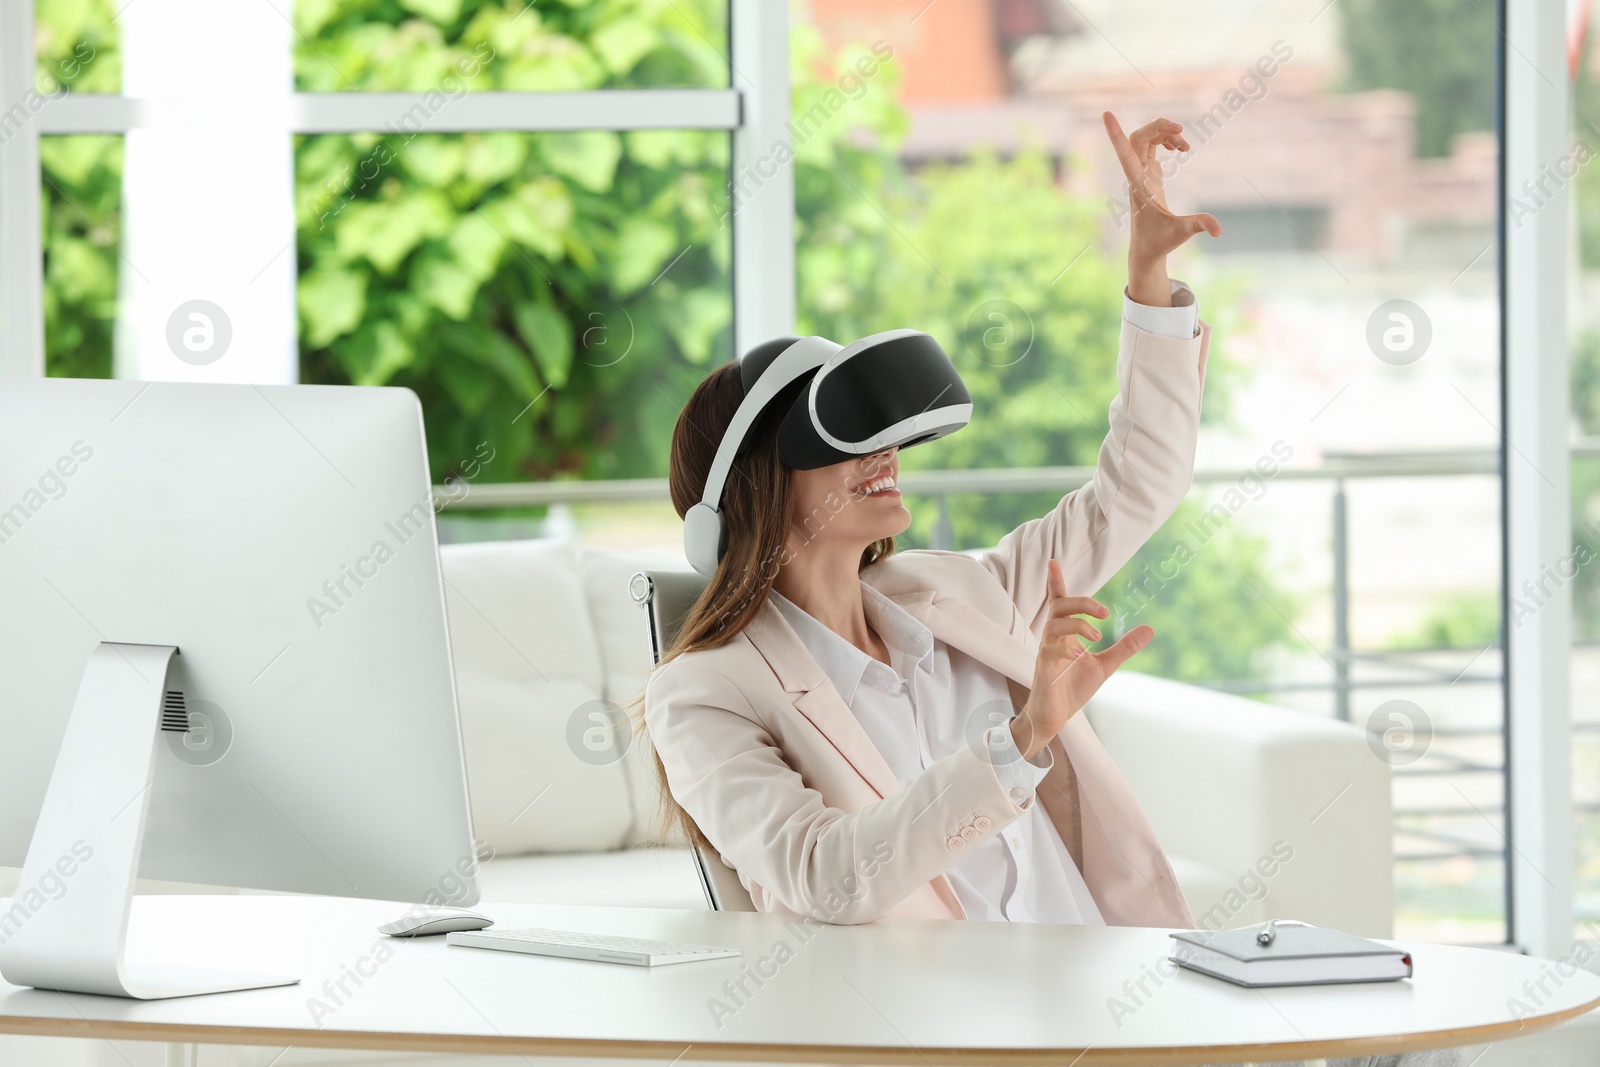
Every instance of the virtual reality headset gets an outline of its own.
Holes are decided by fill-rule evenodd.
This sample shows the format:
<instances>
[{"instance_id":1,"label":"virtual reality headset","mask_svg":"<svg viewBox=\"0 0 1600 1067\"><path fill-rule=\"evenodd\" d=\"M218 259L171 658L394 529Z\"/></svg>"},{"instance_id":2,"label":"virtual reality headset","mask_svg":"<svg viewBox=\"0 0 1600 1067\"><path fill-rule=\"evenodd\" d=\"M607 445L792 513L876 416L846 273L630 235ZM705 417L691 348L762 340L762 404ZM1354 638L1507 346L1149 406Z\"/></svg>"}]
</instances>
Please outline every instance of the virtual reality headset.
<instances>
[{"instance_id":1,"label":"virtual reality headset","mask_svg":"<svg viewBox=\"0 0 1600 1067\"><path fill-rule=\"evenodd\" d=\"M815 469L897 447L902 449L947 435L971 421L971 397L949 357L929 334L902 328L872 335L844 347L820 336L780 338L763 343L745 355L740 364L745 397L720 442L701 499L685 516L685 550L692 567L706 577L713 575L726 547L726 525L720 510L721 497L736 457L748 449L755 428L768 411L780 418L778 448L782 463L799 470Z\"/></svg>"}]
</instances>

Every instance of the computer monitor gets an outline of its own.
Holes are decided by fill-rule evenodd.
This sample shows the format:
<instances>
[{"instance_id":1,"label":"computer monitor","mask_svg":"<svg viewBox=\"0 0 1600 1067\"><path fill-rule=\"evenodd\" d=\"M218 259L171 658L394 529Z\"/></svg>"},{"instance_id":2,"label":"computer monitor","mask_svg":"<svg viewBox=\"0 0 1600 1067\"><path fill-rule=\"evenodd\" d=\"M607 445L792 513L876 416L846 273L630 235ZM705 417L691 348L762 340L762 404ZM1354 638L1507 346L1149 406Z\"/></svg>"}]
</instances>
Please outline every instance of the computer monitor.
<instances>
[{"instance_id":1,"label":"computer monitor","mask_svg":"<svg viewBox=\"0 0 1600 1067\"><path fill-rule=\"evenodd\" d=\"M0 381L0 677L5 679L6 737L0 747L0 865L25 867L9 911L0 912L0 973L16 984L154 998L289 982L293 977L192 972L128 965L121 958L135 876L239 887L420 902L474 904L476 865L420 405L408 389L224 385L45 379Z\"/></svg>"}]
</instances>

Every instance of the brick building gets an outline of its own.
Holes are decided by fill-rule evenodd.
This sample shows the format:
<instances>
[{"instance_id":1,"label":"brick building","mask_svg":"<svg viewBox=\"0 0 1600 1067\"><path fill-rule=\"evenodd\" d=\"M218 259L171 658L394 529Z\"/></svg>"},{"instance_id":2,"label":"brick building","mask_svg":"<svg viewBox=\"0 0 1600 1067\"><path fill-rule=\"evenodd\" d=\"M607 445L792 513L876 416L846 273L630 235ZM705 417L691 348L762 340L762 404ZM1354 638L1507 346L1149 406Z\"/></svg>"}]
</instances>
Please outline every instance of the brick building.
<instances>
[{"instance_id":1,"label":"brick building","mask_svg":"<svg viewBox=\"0 0 1600 1067\"><path fill-rule=\"evenodd\" d=\"M1160 114L1183 121L1194 147L1174 185L1174 209L1213 211L1227 231L1216 253L1319 251L1337 260L1387 267L1440 268L1468 261L1494 236L1497 148L1492 132L1461 135L1444 158L1414 158L1414 103L1398 91L1339 92L1342 69L1336 9L1316 13L1324 0L1218 0L1205 4L1150 0L809 0L809 13L831 46L880 38L891 41L905 73L900 94L914 121L903 152L912 163L961 158L982 144L1007 153L1026 143L1041 146L1062 160L1063 179L1071 188L1099 193L1119 181L1115 161L1105 149L1100 113L1109 107L1129 126Z\"/></svg>"}]
</instances>

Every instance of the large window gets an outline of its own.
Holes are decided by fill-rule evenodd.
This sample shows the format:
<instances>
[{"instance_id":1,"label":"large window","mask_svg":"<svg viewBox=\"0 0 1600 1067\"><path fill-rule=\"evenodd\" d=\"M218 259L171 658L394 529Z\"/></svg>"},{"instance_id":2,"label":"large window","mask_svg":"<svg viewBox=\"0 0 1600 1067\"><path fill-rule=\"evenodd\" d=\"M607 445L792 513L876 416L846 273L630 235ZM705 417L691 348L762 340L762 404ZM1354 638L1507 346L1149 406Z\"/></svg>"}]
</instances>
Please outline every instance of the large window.
<instances>
[{"instance_id":1,"label":"large window","mask_svg":"<svg viewBox=\"0 0 1600 1067\"><path fill-rule=\"evenodd\" d=\"M32 218L41 243L0 262L8 310L36 302L44 329L34 366L24 319L7 319L5 360L10 371L408 385L423 398L436 481L492 448L478 491L440 517L447 539L569 533L610 545L676 554L680 527L664 498L665 442L680 405L706 369L762 337L793 328L845 339L908 324L934 333L957 359L981 412L965 432L906 455L912 546L986 545L1087 477L1106 427L1125 277L1126 203L1099 114L1111 108L1129 128L1161 114L1186 122L1195 151L1168 166L1173 207L1217 214L1224 236L1198 239L1173 261L1214 329L1197 487L1170 523L1104 591L1119 630L1148 621L1160 634L1139 667L1358 724L1394 775L1397 935L1480 943L1515 938L1508 816L1506 603L1506 498L1532 468L1509 466L1502 328L1500 141L1508 31L1502 6L1471 0L1299 0L1195 6L1163 0L812 0L789 11L763 0L527 4L519 0L300 0L291 6L38 1L32 45L43 106L27 120L39 136L38 216L17 213L18 166L6 163L6 219ZM1573 422L1588 436L1600 329L1586 310L1597 181L1587 167L1576 174ZM1581 725L1572 751L1583 816L1577 863L1580 912L1600 907L1595 735ZM1585 700L1594 590L1581 570L1572 680L1581 719L1600 722ZM1599 448L1580 440L1573 472L1575 527L1591 519ZM1597 119L1587 48L1579 49L1578 135ZM187 324L212 344L217 311L232 330L228 353L184 349ZM24 283L34 253L44 264L36 297Z\"/></svg>"}]
</instances>

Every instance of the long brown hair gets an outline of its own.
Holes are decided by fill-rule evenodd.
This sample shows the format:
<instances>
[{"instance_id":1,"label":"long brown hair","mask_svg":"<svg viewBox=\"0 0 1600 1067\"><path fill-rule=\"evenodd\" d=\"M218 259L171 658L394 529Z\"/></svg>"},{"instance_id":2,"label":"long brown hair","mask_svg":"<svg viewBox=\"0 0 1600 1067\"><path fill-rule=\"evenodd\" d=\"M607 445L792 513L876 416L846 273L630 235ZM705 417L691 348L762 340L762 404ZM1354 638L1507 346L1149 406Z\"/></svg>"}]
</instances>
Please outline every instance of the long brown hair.
<instances>
[{"instance_id":1,"label":"long brown hair","mask_svg":"<svg viewBox=\"0 0 1600 1067\"><path fill-rule=\"evenodd\" d=\"M670 647L661 658L662 665L683 654L718 648L735 639L760 613L790 552L792 470L780 460L777 442L779 415L787 405L776 403L751 431L748 449L734 461L719 504L727 529L726 550L710 581L686 615ZM701 499L716 451L745 394L739 363L730 362L714 370L699 384L680 413L671 441L669 487L672 503L680 518ZM659 754L654 759L664 829L675 828L701 847L709 844L699 828L671 796ZM895 540L890 536L865 548L860 564L863 568L892 554Z\"/></svg>"}]
</instances>

